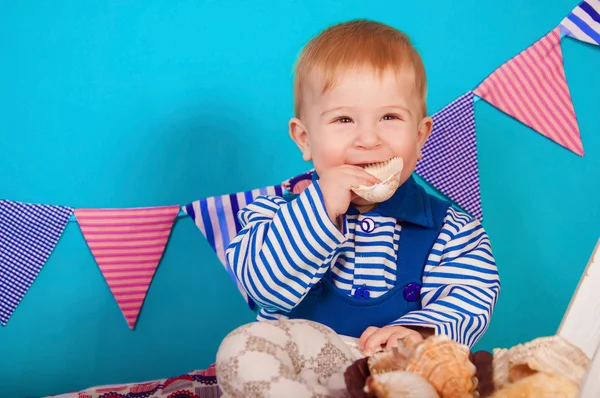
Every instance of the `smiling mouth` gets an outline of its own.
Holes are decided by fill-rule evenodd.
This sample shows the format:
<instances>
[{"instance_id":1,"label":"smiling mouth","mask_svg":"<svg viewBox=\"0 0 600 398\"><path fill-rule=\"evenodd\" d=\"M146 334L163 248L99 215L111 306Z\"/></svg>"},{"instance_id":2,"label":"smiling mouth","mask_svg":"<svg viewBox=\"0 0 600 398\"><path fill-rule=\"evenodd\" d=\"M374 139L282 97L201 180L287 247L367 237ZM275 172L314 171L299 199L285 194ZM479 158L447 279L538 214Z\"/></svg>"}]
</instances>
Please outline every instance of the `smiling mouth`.
<instances>
[{"instance_id":1,"label":"smiling mouth","mask_svg":"<svg viewBox=\"0 0 600 398\"><path fill-rule=\"evenodd\" d=\"M403 168L403 159L400 157L394 157L386 161L375 163L371 163L363 167L364 171L378 178L382 182L390 178L395 174L401 172Z\"/></svg>"},{"instance_id":2,"label":"smiling mouth","mask_svg":"<svg viewBox=\"0 0 600 398\"><path fill-rule=\"evenodd\" d=\"M363 168L377 166L383 166L397 160L397 159L401 159L398 157L393 157L391 158L383 161L379 161L363 162L354 164L352 165L357 166Z\"/></svg>"},{"instance_id":3,"label":"smiling mouth","mask_svg":"<svg viewBox=\"0 0 600 398\"><path fill-rule=\"evenodd\" d=\"M353 188L353 192L367 201L375 203L384 201L390 198L400 185L401 178L401 174L403 167L403 159L400 157L395 157L386 161L375 163L371 163L363 167L364 171L379 179L379 183L369 186L361 186Z\"/></svg>"}]
</instances>

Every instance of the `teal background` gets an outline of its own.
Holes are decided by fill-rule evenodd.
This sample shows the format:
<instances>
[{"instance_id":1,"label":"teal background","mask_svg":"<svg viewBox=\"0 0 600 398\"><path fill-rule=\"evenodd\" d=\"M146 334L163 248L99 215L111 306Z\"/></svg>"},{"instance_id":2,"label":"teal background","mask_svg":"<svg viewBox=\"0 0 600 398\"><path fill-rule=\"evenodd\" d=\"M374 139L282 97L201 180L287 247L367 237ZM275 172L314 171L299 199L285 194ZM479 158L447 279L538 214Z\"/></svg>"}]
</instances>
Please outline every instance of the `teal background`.
<instances>
[{"instance_id":1,"label":"teal background","mask_svg":"<svg viewBox=\"0 0 600 398\"><path fill-rule=\"evenodd\" d=\"M429 109L433 113L475 86L497 67L550 31L578 4L576 0L447 1L224 1L54 1L2 1L0 14L0 198L37 203L69 205L75 207L125 207L184 204L200 198L274 184L309 168L287 134L286 124L292 113L292 64L303 43L329 24L360 17L375 19L407 31L423 55L429 78ZM139 381L170 376L211 365L220 340L233 328L254 318L192 220L182 218L178 220L134 331L129 330L75 223L69 224L57 248L5 328L0 327L0 398L55 394L99 384ZM484 224L490 236L502 279L502 291L490 328L476 349L509 346L538 336L554 333L600 233L600 131L597 116L600 87L600 48L564 38L563 43L566 71L586 151L582 159L480 100L475 106Z\"/></svg>"}]
</instances>

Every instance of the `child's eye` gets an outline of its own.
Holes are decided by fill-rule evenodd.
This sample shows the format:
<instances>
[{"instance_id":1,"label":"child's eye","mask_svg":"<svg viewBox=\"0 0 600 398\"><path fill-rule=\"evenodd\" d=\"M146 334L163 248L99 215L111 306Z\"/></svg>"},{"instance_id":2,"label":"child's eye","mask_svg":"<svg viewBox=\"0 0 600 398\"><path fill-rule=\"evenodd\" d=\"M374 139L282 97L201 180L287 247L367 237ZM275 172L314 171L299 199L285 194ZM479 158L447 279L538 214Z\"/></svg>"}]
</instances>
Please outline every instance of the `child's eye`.
<instances>
[{"instance_id":1,"label":"child's eye","mask_svg":"<svg viewBox=\"0 0 600 398\"><path fill-rule=\"evenodd\" d=\"M393 114L387 114L383 116L383 120L402 120L402 119L399 115Z\"/></svg>"},{"instance_id":2,"label":"child's eye","mask_svg":"<svg viewBox=\"0 0 600 398\"><path fill-rule=\"evenodd\" d=\"M344 116L342 116L337 118L333 121L336 123L352 123L352 119L348 117Z\"/></svg>"}]
</instances>

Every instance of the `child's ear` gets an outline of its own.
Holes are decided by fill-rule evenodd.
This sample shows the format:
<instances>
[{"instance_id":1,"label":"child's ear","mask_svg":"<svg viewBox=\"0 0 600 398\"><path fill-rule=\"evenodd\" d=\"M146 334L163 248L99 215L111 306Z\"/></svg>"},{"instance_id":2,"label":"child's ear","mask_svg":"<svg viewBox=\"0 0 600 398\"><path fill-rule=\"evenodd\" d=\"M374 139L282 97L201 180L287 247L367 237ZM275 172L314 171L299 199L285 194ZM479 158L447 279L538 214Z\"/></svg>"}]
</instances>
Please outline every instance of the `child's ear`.
<instances>
[{"instance_id":1,"label":"child's ear","mask_svg":"<svg viewBox=\"0 0 600 398\"><path fill-rule=\"evenodd\" d=\"M421 159L422 157L422 149L430 135L433 127L433 119L430 117L425 117L420 123L418 129L418 142L417 140L418 158Z\"/></svg>"},{"instance_id":2,"label":"child's ear","mask_svg":"<svg viewBox=\"0 0 600 398\"><path fill-rule=\"evenodd\" d=\"M305 161L309 161L313 159L312 158L310 148L309 137L308 132L305 126L300 119L296 118L292 118L289 122L289 133L293 141L297 144L301 151Z\"/></svg>"}]
</instances>

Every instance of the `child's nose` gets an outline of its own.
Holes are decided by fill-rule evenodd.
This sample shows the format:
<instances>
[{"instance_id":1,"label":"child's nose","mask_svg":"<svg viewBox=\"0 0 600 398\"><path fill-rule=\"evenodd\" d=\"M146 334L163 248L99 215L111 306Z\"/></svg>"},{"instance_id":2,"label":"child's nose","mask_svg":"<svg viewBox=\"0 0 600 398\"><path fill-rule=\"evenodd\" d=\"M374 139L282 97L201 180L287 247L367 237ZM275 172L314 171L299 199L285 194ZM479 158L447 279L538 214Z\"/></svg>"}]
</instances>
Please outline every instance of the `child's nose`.
<instances>
[{"instance_id":1,"label":"child's nose","mask_svg":"<svg viewBox=\"0 0 600 398\"><path fill-rule=\"evenodd\" d=\"M370 128L366 129L363 129L359 134L357 138L356 143L357 147L365 149L370 149L378 147L381 143L380 136L375 128Z\"/></svg>"}]
</instances>

